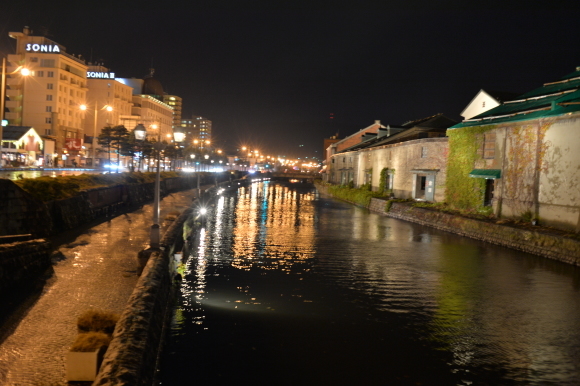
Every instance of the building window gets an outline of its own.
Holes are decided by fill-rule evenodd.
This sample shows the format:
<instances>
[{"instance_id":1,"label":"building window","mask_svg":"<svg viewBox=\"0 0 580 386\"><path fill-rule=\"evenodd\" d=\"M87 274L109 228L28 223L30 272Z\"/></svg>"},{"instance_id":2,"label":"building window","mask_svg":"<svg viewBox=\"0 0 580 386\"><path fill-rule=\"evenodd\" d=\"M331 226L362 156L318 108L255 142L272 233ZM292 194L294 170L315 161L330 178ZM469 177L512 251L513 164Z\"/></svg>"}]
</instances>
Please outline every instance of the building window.
<instances>
[{"instance_id":1,"label":"building window","mask_svg":"<svg viewBox=\"0 0 580 386\"><path fill-rule=\"evenodd\" d=\"M495 157L495 147L496 137L495 133L486 133L485 135L484 133L483 150L483 158L486 159L494 159Z\"/></svg>"},{"instance_id":2,"label":"building window","mask_svg":"<svg viewBox=\"0 0 580 386\"><path fill-rule=\"evenodd\" d=\"M46 99L47 101L51 101L53 100L53 96L51 94L47 94L49 95L46 95Z\"/></svg>"},{"instance_id":3,"label":"building window","mask_svg":"<svg viewBox=\"0 0 580 386\"><path fill-rule=\"evenodd\" d=\"M50 136L52 135L52 130L50 129L45 129L45 135Z\"/></svg>"},{"instance_id":4,"label":"building window","mask_svg":"<svg viewBox=\"0 0 580 386\"><path fill-rule=\"evenodd\" d=\"M47 89L48 89L52 90L53 88L53 84L52 83L48 83L47 85Z\"/></svg>"},{"instance_id":5,"label":"building window","mask_svg":"<svg viewBox=\"0 0 580 386\"><path fill-rule=\"evenodd\" d=\"M482 107L485 108L485 103L487 102L483 101L482 103Z\"/></svg>"},{"instance_id":6,"label":"building window","mask_svg":"<svg viewBox=\"0 0 580 386\"><path fill-rule=\"evenodd\" d=\"M424 146L421 149L421 158L427 158L428 152L428 148Z\"/></svg>"},{"instance_id":7,"label":"building window","mask_svg":"<svg viewBox=\"0 0 580 386\"><path fill-rule=\"evenodd\" d=\"M44 71L35 71L35 76L40 77L44 77Z\"/></svg>"},{"instance_id":8,"label":"building window","mask_svg":"<svg viewBox=\"0 0 580 386\"><path fill-rule=\"evenodd\" d=\"M47 71L47 77L54 77L54 72L52 71Z\"/></svg>"},{"instance_id":9,"label":"building window","mask_svg":"<svg viewBox=\"0 0 580 386\"><path fill-rule=\"evenodd\" d=\"M46 106L46 112L52 112L52 106Z\"/></svg>"},{"instance_id":10,"label":"building window","mask_svg":"<svg viewBox=\"0 0 580 386\"><path fill-rule=\"evenodd\" d=\"M30 62L36 62L34 63L38 62L38 57L31 57L30 60Z\"/></svg>"},{"instance_id":11,"label":"building window","mask_svg":"<svg viewBox=\"0 0 580 386\"><path fill-rule=\"evenodd\" d=\"M41 59L40 64L41 68L42 67L54 68L55 66L55 60L53 59Z\"/></svg>"},{"instance_id":12,"label":"building window","mask_svg":"<svg viewBox=\"0 0 580 386\"><path fill-rule=\"evenodd\" d=\"M50 117L46 117L45 119L45 123L50 124L52 123L52 118Z\"/></svg>"}]
</instances>

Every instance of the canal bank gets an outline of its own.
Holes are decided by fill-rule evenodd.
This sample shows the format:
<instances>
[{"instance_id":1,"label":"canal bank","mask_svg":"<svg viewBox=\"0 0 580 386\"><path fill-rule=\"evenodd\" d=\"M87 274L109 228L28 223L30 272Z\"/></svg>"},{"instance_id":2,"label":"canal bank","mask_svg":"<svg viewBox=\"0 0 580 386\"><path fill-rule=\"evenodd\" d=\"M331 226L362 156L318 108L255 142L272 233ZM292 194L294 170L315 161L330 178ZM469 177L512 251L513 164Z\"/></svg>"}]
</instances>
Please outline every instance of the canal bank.
<instances>
[{"instance_id":1,"label":"canal bank","mask_svg":"<svg viewBox=\"0 0 580 386\"><path fill-rule=\"evenodd\" d=\"M538 226L534 227L519 227L515 224L511 225L501 224L464 217L424 208L415 207L405 202L393 202L387 205L388 200L372 198L368 207L369 210L391 217L428 226L467 237L507 247L551 259L578 266L580 265L580 242L577 238L567 237L550 229ZM318 191L324 194L331 195L327 186L316 184Z\"/></svg>"}]
</instances>

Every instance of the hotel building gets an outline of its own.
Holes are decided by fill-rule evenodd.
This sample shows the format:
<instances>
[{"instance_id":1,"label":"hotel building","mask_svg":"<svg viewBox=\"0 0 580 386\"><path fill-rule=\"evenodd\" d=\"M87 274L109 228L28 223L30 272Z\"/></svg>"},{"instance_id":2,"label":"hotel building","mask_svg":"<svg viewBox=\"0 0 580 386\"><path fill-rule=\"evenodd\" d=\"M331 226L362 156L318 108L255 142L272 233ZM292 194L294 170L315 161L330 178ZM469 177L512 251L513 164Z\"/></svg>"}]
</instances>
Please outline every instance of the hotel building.
<instances>
[{"instance_id":1,"label":"hotel building","mask_svg":"<svg viewBox=\"0 0 580 386\"><path fill-rule=\"evenodd\" d=\"M65 47L43 36L33 36L31 30L25 26L23 32L10 32L9 36L17 40L15 53L7 56L7 74L14 73L6 78L6 117L9 125L34 127L45 140L44 153L47 158L57 157L62 164L63 159L79 158L82 154L83 134L83 115L79 107L86 99L87 89L87 67L83 58L66 53ZM24 67L31 72L27 77L15 71L20 67Z\"/></svg>"}]
</instances>

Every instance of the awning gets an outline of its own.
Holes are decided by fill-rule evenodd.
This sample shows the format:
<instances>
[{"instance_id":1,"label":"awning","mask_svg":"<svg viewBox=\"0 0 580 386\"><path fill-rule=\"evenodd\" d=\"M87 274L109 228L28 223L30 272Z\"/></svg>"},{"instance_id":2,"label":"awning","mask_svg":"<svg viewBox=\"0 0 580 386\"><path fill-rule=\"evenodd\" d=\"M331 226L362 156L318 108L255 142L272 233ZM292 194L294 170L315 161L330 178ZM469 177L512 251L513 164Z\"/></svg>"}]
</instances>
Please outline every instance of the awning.
<instances>
[{"instance_id":1,"label":"awning","mask_svg":"<svg viewBox=\"0 0 580 386\"><path fill-rule=\"evenodd\" d=\"M501 170L497 169L474 169L469 173L469 177L476 178L494 179L498 179L501 178Z\"/></svg>"}]
</instances>

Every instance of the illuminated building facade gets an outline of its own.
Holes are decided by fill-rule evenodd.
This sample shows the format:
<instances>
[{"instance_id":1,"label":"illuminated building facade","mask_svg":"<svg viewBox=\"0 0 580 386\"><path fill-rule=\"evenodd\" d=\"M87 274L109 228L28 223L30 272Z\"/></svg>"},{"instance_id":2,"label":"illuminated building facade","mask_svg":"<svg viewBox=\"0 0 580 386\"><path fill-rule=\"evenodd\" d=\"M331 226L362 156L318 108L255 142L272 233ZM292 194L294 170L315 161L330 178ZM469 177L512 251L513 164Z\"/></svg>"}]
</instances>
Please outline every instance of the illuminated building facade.
<instances>
[{"instance_id":1,"label":"illuminated building facade","mask_svg":"<svg viewBox=\"0 0 580 386\"><path fill-rule=\"evenodd\" d=\"M143 124L147 130L148 137L156 138L160 135L162 140L171 142L173 133L173 127L174 111L173 107L164 102L164 94L163 89L159 81L153 77L153 69L151 73L143 79L127 78L116 78L116 80L133 88L131 115L120 115L121 122L128 130L132 130L139 124Z\"/></svg>"},{"instance_id":2,"label":"illuminated building facade","mask_svg":"<svg viewBox=\"0 0 580 386\"><path fill-rule=\"evenodd\" d=\"M199 116L193 116L189 119L181 119L181 127L186 136L185 142L189 143L193 143L193 141L198 140L201 148L208 146L204 144L212 143L212 121L206 118Z\"/></svg>"},{"instance_id":3,"label":"illuminated building facade","mask_svg":"<svg viewBox=\"0 0 580 386\"><path fill-rule=\"evenodd\" d=\"M121 116L130 116L133 103L132 98L132 88L125 84L115 80L115 74L105 67L97 64L93 65L89 64L87 75L87 83L88 89L86 101L84 103L85 108L83 112L83 125L85 136L85 146L87 150L87 156L93 157L99 157L91 148L93 144L93 136L98 137L104 127L110 126L114 126L122 124Z\"/></svg>"},{"instance_id":4,"label":"illuminated building facade","mask_svg":"<svg viewBox=\"0 0 580 386\"><path fill-rule=\"evenodd\" d=\"M13 72L21 65L31 71L29 76L18 75L7 77L6 88L6 118L10 125L31 126L46 140L55 144L45 148L54 150L54 154L46 155L49 157L58 156L59 163L63 165L82 156L83 132L83 113L78 107L85 102L88 89L86 76L87 66L82 58L66 53L65 47L43 36L33 36L31 30L25 26L23 32L9 32L10 37L16 39L16 52L7 56L7 73Z\"/></svg>"},{"instance_id":5,"label":"illuminated building facade","mask_svg":"<svg viewBox=\"0 0 580 386\"><path fill-rule=\"evenodd\" d=\"M180 127L181 127L182 105L182 98L178 96L174 95L167 95L167 94L163 96L164 102L173 108L173 121L172 125L174 131Z\"/></svg>"}]
</instances>

